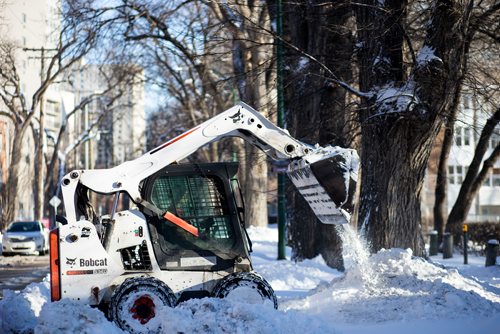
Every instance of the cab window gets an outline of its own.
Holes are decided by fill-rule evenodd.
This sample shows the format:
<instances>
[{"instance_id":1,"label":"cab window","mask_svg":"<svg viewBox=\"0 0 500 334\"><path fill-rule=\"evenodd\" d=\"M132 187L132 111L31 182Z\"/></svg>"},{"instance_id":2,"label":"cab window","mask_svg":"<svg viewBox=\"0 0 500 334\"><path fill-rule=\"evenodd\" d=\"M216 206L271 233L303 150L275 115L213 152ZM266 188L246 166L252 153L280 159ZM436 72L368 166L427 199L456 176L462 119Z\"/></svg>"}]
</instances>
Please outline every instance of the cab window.
<instances>
[{"instance_id":1,"label":"cab window","mask_svg":"<svg viewBox=\"0 0 500 334\"><path fill-rule=\"evenodd\" d=\"M168 252L175 249L196 249L216 251L226 251L232 248L235 242L235 237L228 210L227 202L225 195L223 182L217 176L195 175L178 175L174 176L164 175L157 178L153 183L151 195L151 202L160 209L170 212L198 228L200 237L196 237L177 227L164 221L158 222L156 227L160 237L160 247Z\"/></svg>"}]
</instances>

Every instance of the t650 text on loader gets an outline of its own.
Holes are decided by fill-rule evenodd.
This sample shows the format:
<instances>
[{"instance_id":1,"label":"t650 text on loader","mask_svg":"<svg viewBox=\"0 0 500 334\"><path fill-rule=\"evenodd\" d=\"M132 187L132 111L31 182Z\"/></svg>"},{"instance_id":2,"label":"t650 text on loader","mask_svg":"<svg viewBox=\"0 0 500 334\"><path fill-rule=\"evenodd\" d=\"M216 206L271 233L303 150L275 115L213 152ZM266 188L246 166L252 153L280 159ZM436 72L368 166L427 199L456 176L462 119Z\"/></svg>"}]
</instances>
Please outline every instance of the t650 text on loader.
<instances>
[{"instance_id":1,"label":"t650 text on loader","mask_svg":"<svg viewBox=\"0 0 500 334\"><path fill-rule=\"evenodd\" d=\"M358 159L355 151L331 146L325 147L307 145L295 139L247 105L241 103L233 107L169 141L138 158L109 169L93 170L74 170L64 177L61 183L67 222L50 232L51 300L56 301L64 298L108 310L108 316L123 329L132 332L146 332L157 328L159 319L155 319L155 309L162 305L173 306L186 299L212 296L241 298L256 302L270 302L277 308L277 299L271 286L253 270L250 254L251 245L244 228L242 200L234 179L238 167L236 163L175 164L204 145L231 136L239 137L261 149L273 159L289 162L287 174L323 224L342 224L349 220L357 172ZM89 191L114 196L113 210L108 214L97 216L89 200ZM120 195L129 197L136 208L117 212L118 199Z\"/></svg>"}]
</instances>

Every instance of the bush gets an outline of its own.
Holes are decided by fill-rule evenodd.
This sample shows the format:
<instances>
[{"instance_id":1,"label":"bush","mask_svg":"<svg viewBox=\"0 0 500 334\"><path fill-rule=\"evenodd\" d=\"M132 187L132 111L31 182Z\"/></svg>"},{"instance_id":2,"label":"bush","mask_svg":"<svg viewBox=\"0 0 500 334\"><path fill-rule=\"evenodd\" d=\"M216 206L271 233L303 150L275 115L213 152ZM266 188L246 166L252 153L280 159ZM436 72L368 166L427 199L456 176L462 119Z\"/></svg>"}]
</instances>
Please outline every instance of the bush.
<instances>
[{"instance_id":1,"label":"bush","mask_svg":"<svg viewBox=\"0 0 500 334\"><path fill-rule=\"evenodd\" d=\"M468 239L473 242L480 246L485 247L488 241L488 240L495 239L500 241L500 223L475 223L473 224L468 224Z\"/></svg>"}]
</instances>

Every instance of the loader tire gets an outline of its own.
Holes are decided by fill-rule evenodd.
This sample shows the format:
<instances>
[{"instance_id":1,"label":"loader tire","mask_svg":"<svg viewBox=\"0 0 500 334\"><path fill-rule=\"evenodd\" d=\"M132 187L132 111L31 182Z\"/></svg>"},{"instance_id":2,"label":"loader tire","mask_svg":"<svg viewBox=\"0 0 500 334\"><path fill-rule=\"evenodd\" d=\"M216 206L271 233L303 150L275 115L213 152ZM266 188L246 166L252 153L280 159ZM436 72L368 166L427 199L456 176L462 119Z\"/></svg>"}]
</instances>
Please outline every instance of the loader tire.
<instances>
[{"instance_id":1,"label":"loader tire","mask_svg":"<svg viewBox=\"0 0 500 334\"><path fill-rule=\"evenodd\" d=\"M110 319L114 321L120 328L130 333L144 333L161 331L161 323L155 313L163 306L174 307L176 303L176 299L171 289L163 282L155 278L149 277L136 277L126 279L122 284L115 289L112 295L108 314Z\"/></svg>"},{"instance_id":2,"label":"loader tire","mask_svg":"<svg viewBox=\"0 0 500 334\"><path fill-rule=\"evenodd\" d=\"M212 291L212 296L218 298L230 298L236 301L247 302L256 304L260 303L271 302L274 308L277 309L278 307L277 299L273 289L267 281L258 274L251 272L241 272L237 273L232 273L221 280Z\"/></svg>"}]
</instances>

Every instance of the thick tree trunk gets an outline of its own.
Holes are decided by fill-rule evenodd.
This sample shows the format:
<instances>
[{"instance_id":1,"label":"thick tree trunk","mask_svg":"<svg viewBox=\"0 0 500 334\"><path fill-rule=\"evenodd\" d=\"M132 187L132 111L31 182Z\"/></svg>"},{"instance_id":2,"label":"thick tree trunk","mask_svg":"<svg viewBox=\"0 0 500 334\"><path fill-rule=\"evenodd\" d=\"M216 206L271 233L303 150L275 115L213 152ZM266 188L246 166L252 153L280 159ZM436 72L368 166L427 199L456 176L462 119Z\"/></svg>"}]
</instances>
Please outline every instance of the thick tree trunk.
<instances>
[{"instance_id":1,"label":"thick tree trunk","mask_svg":"<svg viewBox=\"0 0 500 334\"><path fill-rule=\"evenodd\" d=\"M400 57L403 49L404 33L404 19L406 15L406 2L390 0L372 7L373 1L364 1L368 6L357 6L358 34L363 48L359 51L360 61L360 89L371 94L371 98L364 98L360 115L362 126L362 139L361 158L363 171L362 178L359 216L374 251L392 247L412 248L416 255L425 255L420 228L420 196L425 170L433 142L444 119L448 116L463 74L467 39L464 33L469 22L469 15L464 2L440 1L432 8L431 19L428 24L422 57L416 61L408 78Z\"/></svg>"},{"instance_id":2,"label":"thick tree trunk","mask_svg":"<svg viewBox=\"0 0 500 334\"><path fill-rule=\"evenodd\" d=\"M247 145L246 155L248 168L246 176L245 199L246 208L245 217L245 221L247 225L266 227L268 223L267 206L267 185L268 183L266 155L256 148L249 145Z\"/></svg>"},{"instance_id":3,"label":"thick tree trunk","mask_svg":"<svg viewBox=\"0 0 500 334\"><path fill-rule=\"evenodd\" d=\"M406 120L394 120L393 127L386 121L382 124L363 124L362 150L361 159L363 163L363 170L361 182L360 205L359 212L361 227L365 232L373 251L383 248L412 248L415 255L424 256L424 245L420 229L420 210L421 200L420 196L429 154L438 129L418 128L413 122Z\"/></svg>"},{"instance_id":4,"label":"thick tree trunk","mask_svg":"<svg viewBox=\"0 0 500 334\"><path fill-rule=\"evenodd\" d=\"M286 85L286 95L287 127L293 136L310 144L349 146L351 142L348 133L346 103L346 92L329 81L328 76L320 66L303 55L289 52L287 63L292 64L292 71L287 72ZM336 75L346 81L352 80L351 55L353 42L351 31L345 26L352 14L347 2L341 1L334 3L326 1L300 2L285 4L284 19L290 42L334 71ZM290 184L287 193L287 207L289 227L289 244L293 249L293 257L298 260L322 255L328 265L339 269L343 268L341 241L334 226L324 225L319 222L302 197Z\"/></svg>"},{"instance_id":5,"label":"thick tree trunk","mask_svg":"<svg viewBox=\"0 0 500 334\"><path fill-rule=\"evenodd\" d=\"M23 133L21 132L18 125L14 130L14 134L11 145L10 160L10 164L9 166L6 185L2 195L3 199L3 219L1 229L5 228L7 224L13 221L16 217L16 204L17 192L19 188L19 174L21 162L23 141L22 136L18 133Z\"/></svg>"},{"instance_id":6,"label":"thick tree trunk","mask_svg":"<svg viewBox=\"0 0 500 334\"><path fill-rule=\"evenodd\" d=\"M249 26L234 33L235 42L233 42L233 67L241 100L249 104L269 119L269 96L271 91L267 85L266 77L268 57L272 54L271 35L264 34L252 24L265 26L269 25L268 15L266 6L255 8L243 2L239 4L239 11L250 21ZM245 145L245 165L243 169L245 173L244 182L246 211L245 216L246 225L261 226L267 226L268 222L267 204L268 176L267 155L258 149L249 145Z\"/></svg>"}]
</instances>

